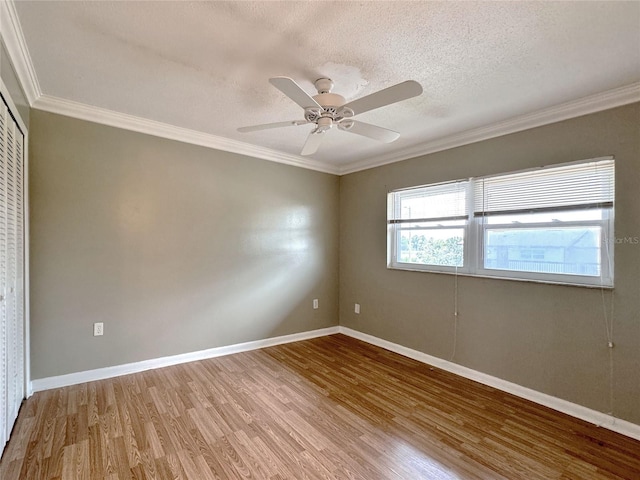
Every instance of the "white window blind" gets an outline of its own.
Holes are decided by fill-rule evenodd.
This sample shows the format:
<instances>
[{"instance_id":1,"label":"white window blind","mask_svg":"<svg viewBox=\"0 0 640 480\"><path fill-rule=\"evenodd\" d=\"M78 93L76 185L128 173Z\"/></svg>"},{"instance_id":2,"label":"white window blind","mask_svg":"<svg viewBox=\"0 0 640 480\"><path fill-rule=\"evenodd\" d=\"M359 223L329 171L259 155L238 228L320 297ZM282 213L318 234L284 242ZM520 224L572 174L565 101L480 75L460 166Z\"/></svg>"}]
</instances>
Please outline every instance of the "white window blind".
<instances>
[{"instance_id":1,"label":"white window blind","mask_svg":"<svg viewBox=\"0 0 640 480\"><path fill-rule=\"evenodd\" d=\"M613 230L615 165L612 156L525 171L473 178L394 191L388 194L387 268L443 272L570 284L612 287L614 268Z\"/></svg>"},{"instance_id":2,"label":"white window blind","mask_svg":"<svg viewBox=\"0 0 640 480\"><path fill-rule=\"evenodd\" d=\"M459 181L448 183L414 188L390 193L388 205L388 224L422 222L440 220L451 220L466 219L469 213L467 205L466 196L468 181Z\"/></svg>"},{"instance_id":3,"label":"white window blind","mask_svg":"<svg viewBox=\"0 0 640 480\"><path fill-rule=\"evenodd\" d=\"M582 208L604 208L613 206L614 196L614 160L609 159L590 162L496 176L474 179L474 215L483 215L519 212L530 212L554 210L568 210Z\"/></svg>"}]
</instances>

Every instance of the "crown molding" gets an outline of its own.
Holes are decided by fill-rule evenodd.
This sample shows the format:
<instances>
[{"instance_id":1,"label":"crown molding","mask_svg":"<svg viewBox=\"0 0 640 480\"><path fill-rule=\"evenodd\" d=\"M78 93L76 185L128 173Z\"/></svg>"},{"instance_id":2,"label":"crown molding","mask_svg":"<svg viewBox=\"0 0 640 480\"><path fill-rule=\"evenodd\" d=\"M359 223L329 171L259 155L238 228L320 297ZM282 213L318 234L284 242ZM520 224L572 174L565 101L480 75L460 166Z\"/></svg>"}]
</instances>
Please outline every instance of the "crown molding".
<instances>
[{"instance_id":1,"label":"crown molding","mask_svg":"<svg viewBox=\"0 0 640 480\"><path fill-rule=\"evenodd\" d=\"M339 167L296 155L289 154L267 148L163 123L55 97L41 94L32 104L33 108L84 120L201 146L236 153L275 162L337 175L344 175L477 142L625 105L640 101L640 81L629 85L590 96L482 127L466 131L385 155L345 164Z\"/></svg>"},{"instance_id":2,"label":"crown molding","mask_svg":"<svg viewBox=\"0 0 640 480\"><path fill-rule=\"evenodd\" d=\"M323 163L315 160L188 129L146 119L47 95L40 95L32 104L33 108L106 125L215 149L246 155L266 160L337 175L344 175L477 142L617 107L640 101L640 81L632 84L538 111L486 126L466 131L385 155L347 164L340 167Z\"/></svg>"},{"instance_id":3,"label":"crown molding","mask_svg":"<svg viewBox=\"0 0 640 480\"><path fill-rule=\"evenodd\" d=\"M36 74L26 43L13 0L0 0L0 37L6 48L28 102L31 106L42 94Z\"/></svg>"},{"instance_id":4,"label":"crown molding","mask_svg":"<svg viewBox=\"0 0 640 480\"><path fill-rule=\"evenodd\" d=\"M124 129L186 143L244 155L279 163L318 171L331 174L338 174L337 168L314 160L250 144L147 119L46 95L42 95L32 104L33 108L49 112L105 125Z\"/></svg>"},{"instance_id":5,"label":"crown molding","mask_svg":"<svg viewBox=\"0 0 640 480\"><path fill-rule=\"evenodd\" d=\"M15 8L14 0L0 0L0 38L4 43L28 101L33 108L76 118L205 147L236 153L270 161L337 175L344 175L441 151L601 111L640 101L640 82L614 89L482 127L469 130L386 154L337 166L328 164L308 158L217 136L59 98L42 94Z\"/></svg>"},{"instance_id":6,"label":"crown molding","mask_svg":"<svg viewBox=\"0 0 640 480\"><path fill-rule=\"evenodd\" d=\"M345 164L339 170L340 175L348 174L437 152L541 126L633 103L640 101L640 81L629 85L600 93L551 107L486 126L466 131L381 156Z\"/></svg>"}]
</instances>

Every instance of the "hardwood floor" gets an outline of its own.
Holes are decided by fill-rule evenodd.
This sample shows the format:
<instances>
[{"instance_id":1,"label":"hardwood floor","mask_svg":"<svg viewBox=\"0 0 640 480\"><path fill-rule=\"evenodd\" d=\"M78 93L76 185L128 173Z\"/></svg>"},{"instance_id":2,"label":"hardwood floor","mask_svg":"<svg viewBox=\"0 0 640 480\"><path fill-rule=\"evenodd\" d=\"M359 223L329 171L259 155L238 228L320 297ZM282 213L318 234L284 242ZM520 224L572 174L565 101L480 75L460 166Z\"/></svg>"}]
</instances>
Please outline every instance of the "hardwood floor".
<instances>
[{"instance_id":1,"label":"hardwood floor","mask_svg":"<svg viewBox=\"0 0 640 480\"><path fill-rule=\"evenodd\" d=\"M448 479L640 479L640 442L340 334L38 393L24 403L10 441L0 463L1 480L24 479L242 479Z\"/></svg>"}]
</instances>

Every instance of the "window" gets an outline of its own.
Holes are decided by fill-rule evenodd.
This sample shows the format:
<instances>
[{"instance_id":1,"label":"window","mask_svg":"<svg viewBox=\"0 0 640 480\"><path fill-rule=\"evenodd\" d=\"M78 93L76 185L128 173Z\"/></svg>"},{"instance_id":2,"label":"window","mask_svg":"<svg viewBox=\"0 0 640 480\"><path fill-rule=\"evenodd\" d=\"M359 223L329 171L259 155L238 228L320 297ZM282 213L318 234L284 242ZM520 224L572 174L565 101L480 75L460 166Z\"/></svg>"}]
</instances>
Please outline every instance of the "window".
<instances>
[{"instance_id":1,"label":"window","mask_svg":"<svg viewBox=\"0 0 640 480\"><path fill-rule=\"evenodd\" d=\"M574 284L613 286L613 235L614 159L606 158L566 165L419 187L391 192L388 197L388 268L463 273L467 274Z\"/></svg>"},{"instance_id":2,"label":"window","mask_svg":"<svg viewBox=\"0 0 640 480\"><path fill-rule=\"evenodd\" d=\"M394 250L391 256L394 266L404 265L406 269L413 265L429 266L429 270L446 270L463 266L464 255L463 253L469 214L467 202L467 181L463 181L415 188L391 193L388 200L388 220L393 239L389 246Z\"/></svg>"}]
</instances>

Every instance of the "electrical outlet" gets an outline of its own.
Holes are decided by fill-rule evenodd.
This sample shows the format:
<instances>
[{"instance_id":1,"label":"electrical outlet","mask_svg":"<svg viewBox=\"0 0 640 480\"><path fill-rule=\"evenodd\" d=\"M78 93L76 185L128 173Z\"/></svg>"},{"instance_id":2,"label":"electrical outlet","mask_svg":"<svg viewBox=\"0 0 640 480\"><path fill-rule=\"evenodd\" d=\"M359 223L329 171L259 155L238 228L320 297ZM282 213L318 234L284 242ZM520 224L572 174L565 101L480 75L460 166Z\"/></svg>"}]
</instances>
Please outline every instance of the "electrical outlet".
<instances>
[{"instance_id":1,"label":"electrical outlet","mask_svg":"<svg viewBox=\"0 0 640 480\"><path fill-rule=\"evenodd\" d=\"M102 322L98 322L93 324L93 335L96 336L101 336L103 335L104 327Z\"/></svg>"},{"instance_id":2,"label":"electrical outlet","mask_svg":"<svg viewBox=\"0 0 640 480\"><path fill-rule=\"evenodd\" d=\"M319 300L317 299L313 299L313 309L318 309L319 307Z\"/></svg>"},{"instance_id":3,"label":"electrical outlet","mask_svg":"<svg viewBox=\"0 0 640 480\"><path fill-rule=\"evenodd\" d=\"M360 314L360 304L356 303L355 306L354 310L356 314Z\"/></svg>"}]
</instances>

